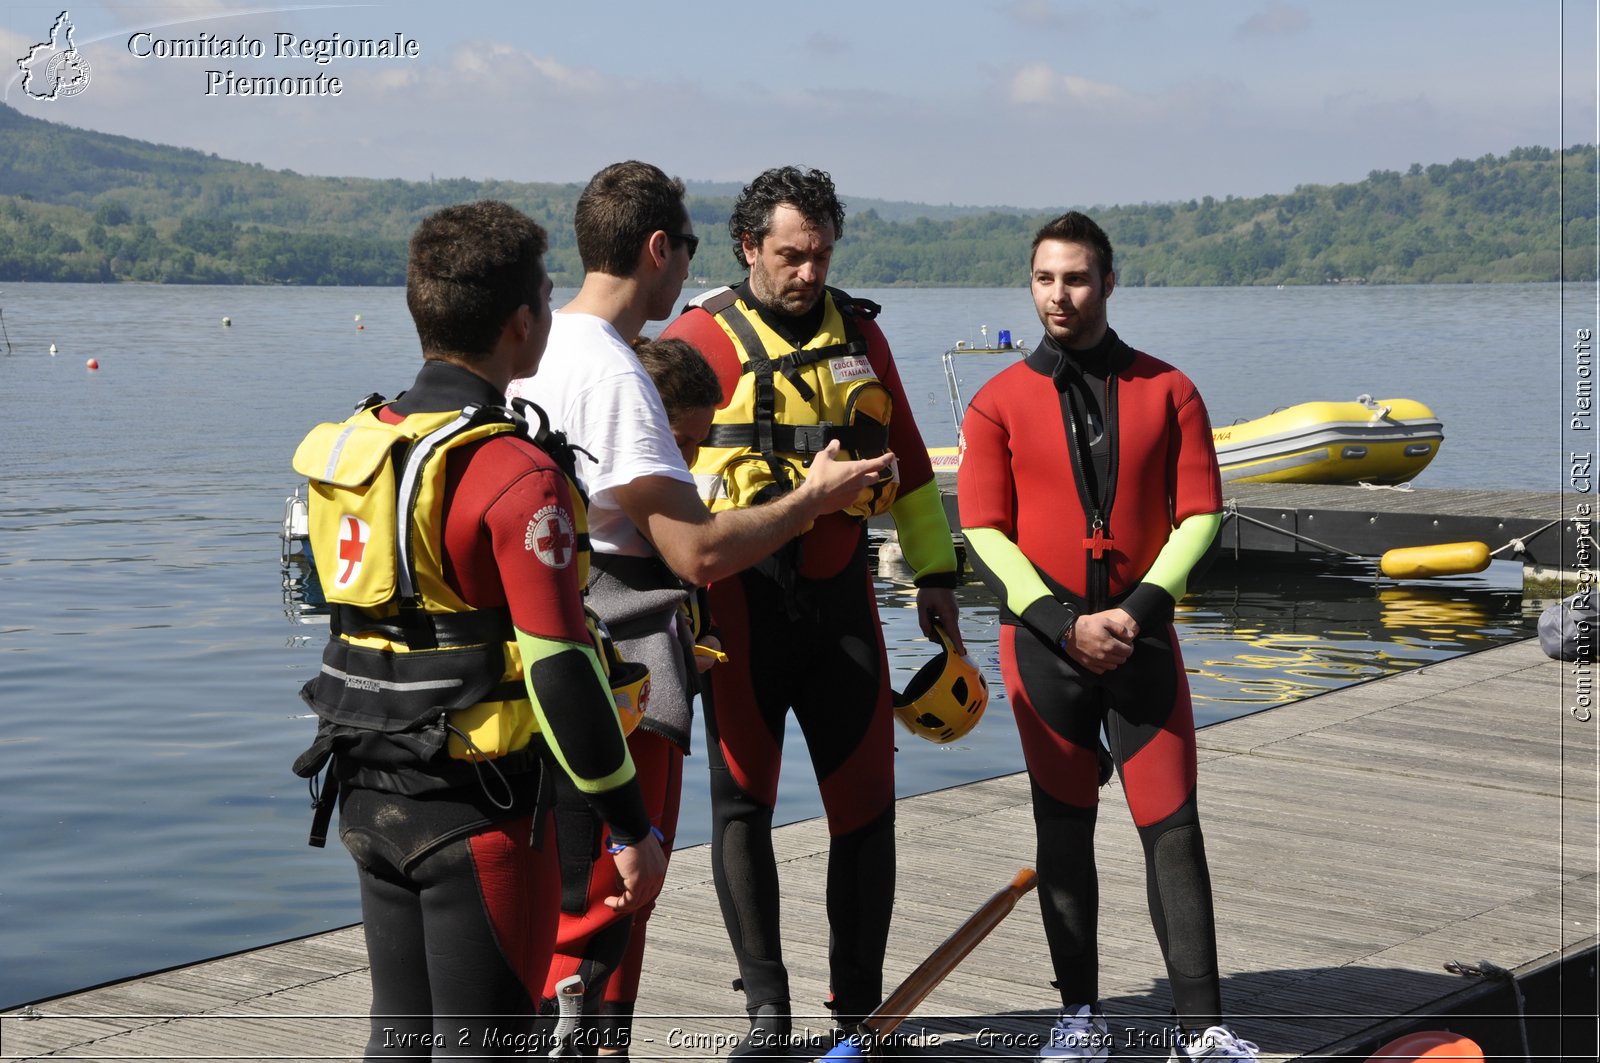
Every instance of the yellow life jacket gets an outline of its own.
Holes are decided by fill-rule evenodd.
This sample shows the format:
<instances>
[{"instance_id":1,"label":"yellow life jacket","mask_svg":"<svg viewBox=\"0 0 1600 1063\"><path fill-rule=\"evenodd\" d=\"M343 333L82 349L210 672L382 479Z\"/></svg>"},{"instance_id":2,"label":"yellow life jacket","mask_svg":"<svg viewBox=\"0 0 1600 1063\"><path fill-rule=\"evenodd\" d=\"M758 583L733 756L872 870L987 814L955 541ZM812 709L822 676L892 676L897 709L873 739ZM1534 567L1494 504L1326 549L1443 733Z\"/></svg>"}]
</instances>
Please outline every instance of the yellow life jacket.
<instances>
[{"instance_id":1,"label":"yellow life jacket","mask_svg":"<svg viewBox=\"0 0 1600 1063\"><path fill-rule=\"evenodd\" d=\"M875 458L887 449L892 400L867 358L868 346L853 319L876 316L876 304L852 300L831 288L825 292L823 322L815 335L798 351L774 331L729 287L708 292L691 303L711 313L730 338L741 362L741 376L727 405L718 410L692 469L701 497L713 511L751 506L797 488L813 456L836 438L849 458ZM889 511L899 483L895 477L865 490L844 512L862 519Z\"/></svg>"},{"instance_id":2,"label":"yellow life jacket","mask_svg":"<svg viewBox=\"0 0 1600 1063\"><path fill-rule=\"evenodd\" d=\"M319 580L330 607L330 638L319 673L301 692L331 733L358 741L365 734L380 733L399 749L377 771L385 789L430 789L427 779L401 779L407 768L437 767L441 752L452 761L496 760L525 749L538 729L525 684L521 656L507 608L474 610L444 578L443 499L447 453L496 434L516 433L538 445L566 471L575 502L571 514L556 509L546 516L548 529L559 548L574 550L579 586L587 582L589 552L585 506L566 441L543 426L537 436L530 434L522 410L539 408L519 402L517 411L488 406L408 415L397 424L384 421L376 413L383 400L375 395L346 422L319 424L299 445L292 465L310 481L307 530ZM621 661L597 617L589 613L590 632L625 722L641 713L648 688L648 670ZM297 764L296 772L316 774L322 764Z\"/></svg>"}]
</instances>

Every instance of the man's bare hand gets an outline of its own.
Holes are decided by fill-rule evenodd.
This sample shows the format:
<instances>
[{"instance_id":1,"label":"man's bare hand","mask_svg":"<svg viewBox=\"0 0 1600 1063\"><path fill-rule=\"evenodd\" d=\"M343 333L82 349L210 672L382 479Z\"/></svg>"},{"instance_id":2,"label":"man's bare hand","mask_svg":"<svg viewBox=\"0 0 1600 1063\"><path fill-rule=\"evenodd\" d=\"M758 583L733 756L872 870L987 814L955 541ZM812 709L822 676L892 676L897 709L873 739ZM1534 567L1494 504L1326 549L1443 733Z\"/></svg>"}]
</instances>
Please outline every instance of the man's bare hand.
<instances>
[{"instance_id":1,"label":"man's bare hand","mask_svg":"<svg viewBox=\"0 0 1600 1063\"><path fill-rule=\"evenodd\" d=\"M1064 648L1069 656L1094 674L1104 674L1123 664L1133 653L1133 642L1138 632L1138 625L1128 613L1120 607L1078 617Z\"/></svg>"},{"instance_id":2,"label":"man's bare hand","mask_svg":"<svg viewBox=\"0 0 1600 1063\"><path fill-rule=\"evenodd\" d=\"M963 656L967 653L958 626L958 604L954 590L949 588L926 587L918 589L916 597L918 617L922 632L930 638L934 638L933 625L936 621L951 640L955 653Z\"/></svg>"},{"instance_id":3,"label":"man's bare hand","mask_svg":"<svg viewBox=\"0 0 1600 1063\"><path fill-rule=\"evenodd\" d=\"M796 492L796 496L805 499L813 508L816 516L843 510L855 502L862 492L893 475L894 454L888 452L876 458L854 461L837 459L840 443L835 439L813 458L802 483Z\"/></svg>"},{"instance_id":4,"label":"man's bare hand","mask_svg":"<svg viewBox=\"0 0 1600 1063\"><path fill-rule=\"evenodd\" d=\"M668 860L653 832L639 842L615 854L614 860L619 880L619 894L605 898L604 903L610 908L619 912L632 912L654 899L662 888Z\"/></svg>"}]
</instances>

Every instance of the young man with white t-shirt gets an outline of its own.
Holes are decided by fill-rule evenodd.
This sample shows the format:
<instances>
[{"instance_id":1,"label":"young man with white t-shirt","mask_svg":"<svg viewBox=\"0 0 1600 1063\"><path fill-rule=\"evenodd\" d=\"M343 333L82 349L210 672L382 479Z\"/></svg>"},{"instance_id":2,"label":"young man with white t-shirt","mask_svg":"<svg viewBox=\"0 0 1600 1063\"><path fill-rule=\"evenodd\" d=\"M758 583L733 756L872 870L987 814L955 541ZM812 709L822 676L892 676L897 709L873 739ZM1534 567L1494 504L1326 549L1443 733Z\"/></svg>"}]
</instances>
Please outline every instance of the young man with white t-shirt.
<instances>
[{"instance_id":1,"label":"young man with white t-shirt","mask_svg":"<svg viewBox=\"0 0 1600 1063\"><path fill-rule=\"evenodd\" d=\"M588 524L593 557L590 602L610 628L624 657L652 667L650 707L628 742L654 824L669 852L674 837L696 677L691 640L682 637L678 606L691 588L730 575L758 562L809 527L818 516L838 510L887 473L893 455L862 461L834 461L837 444L815 458L800 488L763 506L712 514L701 500L673 436L662 400L630 346L646 322L671 316L698 244L683 201L684 185L651 164L631 160L606 167L589 182L576 205L575 232L586 275L578 295L556 314L540 374L513 382L508 395L532 398L579 449L579 475L589 496ZM585 977L588 1029L580 1041L604 1055L625 1057L641 962L647 907L629 921L601 904L614 875L599 824L575 803L561 819L567 882L557 954L544 990L552 998L555 984L573 972ZM598 856L585 877L570 854L579 849Z\"/></svg>"}]
</instances>

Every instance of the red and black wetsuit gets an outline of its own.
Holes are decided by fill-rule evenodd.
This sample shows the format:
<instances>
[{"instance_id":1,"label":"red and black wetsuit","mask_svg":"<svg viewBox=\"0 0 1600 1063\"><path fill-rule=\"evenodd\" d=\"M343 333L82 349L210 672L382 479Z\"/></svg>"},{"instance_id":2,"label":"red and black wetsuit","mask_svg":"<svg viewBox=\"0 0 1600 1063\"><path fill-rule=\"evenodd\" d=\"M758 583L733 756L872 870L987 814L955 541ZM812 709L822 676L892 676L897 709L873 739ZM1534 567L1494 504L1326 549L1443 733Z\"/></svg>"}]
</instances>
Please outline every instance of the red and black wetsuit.
<instances>
[{"instance_id":1,"label":"red and black wetsuit","mask_svg":"<svg viewBox=\"0 0 1600 1063\"><path fill-rule=\"evenodd\" d=\"M409 795L358 785L341 791L340 835L357 862L373 993L370 1057L429 1055L482 1057L523 1054L555 939L561 881L546 809L534 823L540 789L538 769L499 781L485 767L487 786L474 783ZM556 462L526 439L508 434L461 446L445 457L443 564L445 581L475 610L507 609L516 631L535 640L589 646L576 565L569 549L551 562L528 545L533 516L554 506L570 515L579 504ZM591 804L623 843L637 842L649 832L649 823L625 753L608 694L590 675L537 664L527 681L542 707L545 729L532 740L546 771L558 770L547 748L560 748L572 772L586 779L618 779L614 788L588 794ZM504 397L484 379L457 365L427 361L411 389L379 413L392 423L412 413L504 404Z\"/></svg>"},{"instance_id":2,"label":"red and black wetsuit","mask_svg":"<svg viewBox=\"0 0 1600 1063\"><path fill-rule=\"evenodd\" d=\"M1176 538L1173 530L1191 519L1204 523L1221 510L1220 480L1204 404L1189 378L1165 363L1129 348L1110 330L1100 344L1087 351L1066 351L1047 338L1025 361L1002 372L977 392L964 417L958 489L961 519L974 568L1002 602L1001 665L1032 785L1043 918L1063 1005L1097 1004L1097 889L1092 840L1098 799L1098 737L1103 724L1145 852L1150 910L1169 973L1176 1010L1187 1027L1200 1030L1221 1021L1210 885L1195 800L1196 760L1191 700L1171 622L1174 599L1195 558L1181 558L1179 575L1160 584L1151 576ZM1130 659L1099 677L1078 666L1060 647L1069 618L1064 602L1083 615L1119 604L1137 620L1141 631Z\"/></svg>"},{"instance_id":3,"label":"red and black wetsuit","mask_svg":"<svg viewBox=\"0 0 1600 1063\"><path fill-rule=\"evenodd\" d=\"M830 928L830 981L837 1015L859 1021L882 1000L882 970L895 891L892 701L887 661L867 557L866 524L845 514L828 514L798 539L792 579L761 565L710 585L710 603L729 661L712 669L705 713L713 811L713 875L727 928L737 958L748 1008L789 1002L789 985L779 940L779 884L771 837L787 713L792 709L806 741L828 821L830 842L826 905ZM932 467L881 328L864 318L857 322L873 371L893 399L888 448L898 456L901 498L932 482ZM691 307L663 333L693 343L714 367L726 396L734 395L742 361L728 335L709 312ZM746 282L735 291L781 337L800 349L822 329L823 302L802 318L781 317L759 307ZM953 552L948 572L930 573L921 584L954 586Z\"/></svg>"}]
</instances>

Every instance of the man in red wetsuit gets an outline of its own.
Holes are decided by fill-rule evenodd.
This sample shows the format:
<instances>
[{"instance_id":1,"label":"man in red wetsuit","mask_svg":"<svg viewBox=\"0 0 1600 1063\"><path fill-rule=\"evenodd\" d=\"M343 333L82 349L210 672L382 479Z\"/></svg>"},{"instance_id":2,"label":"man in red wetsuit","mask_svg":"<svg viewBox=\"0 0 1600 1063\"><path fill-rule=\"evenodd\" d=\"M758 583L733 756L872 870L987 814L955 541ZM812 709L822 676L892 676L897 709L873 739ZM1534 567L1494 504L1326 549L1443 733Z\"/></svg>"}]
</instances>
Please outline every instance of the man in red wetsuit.
<instances>
[{"instance_id":1,"label":"man in red wetsuit","mask_svg":"<svg viewBox=\"0 0 1600 1063\"><path fill-rule=\"evenodd\" d=\"M961 522L973 567L1002 603L1001 665L1032 785L1042 915L1063 1010L1038 1060L1105 1059L1111 1040L1099 1005L1093 834L1097 809L1099 735L1103 725L1144 847L1151 915L1167 967L1179 1026L1173 1058L1254 1059L1255 1047L1223 1027L1210 884L1196 804L1196 756L1191 702L1172 624L1174 606L1220 525L1220 479L1205 406L1191 381L1176 369L1126 345L1108 325L1105 306L1115 287L1111 242L1090 218L1071 211L1038 230L1031 255L1032 293L1046 336L1024 361L1002 371L975 394L963 420L958 488Z\"/></svg>"},{"instance_id":2,"label":"man in red wetsuit","mask_svg":"<svg viewBox=\"0 0 1600 1063\"><path fill-rule=\"evenodd\" d=\"M560 883L548 799L550 774L563 771L606 824L617 848L606 904L626 914L651 902L661 887L666 860L651 828L580 596L587 552L583 509L561 444L535 435L504 407L506 385L538 367L551 324L544 230L507 204L486 201L444 209L422 221L411 243L406 294L425 358L412 386L392 403L369 402L345 423L319 425L298 448L294 466L312 480L311 535L332 615L321 671L302 691L320 718L317 741L295 766L306 777L327 766L312 843L320 844L338 797L341 839L357 862L372 987L372 1022L367 1057L489 1057L528 1055L535 1010L554 942Z\"/></svg>"},{"instance_id":3,"label":"man in red wetsuit","mask_svg":"<svg viewBox=\"0 0 1600 1063\"><path fill-rule=\"evenodd\" d=\"M827 886L831 1007L846 1030L872 1011L882 999L882 971L895 887L892 705L887 663L867 561L866 515L891 512L918 588L918 612L925 634L939 621L963 653L956 625L954 548L929 460L883 333L872 319L879 308L824 285L844 214L827 173L784 166L761 173L738 197L729 225L736 258L749 274L739 285L702 294L663 334L696 345L716 372L726 397L691 471L713 511L738 510L804 484L809 458L837 439L858 456L891 451L899 470L842 511L828 513L771 559L709 585L712 612L730 661L713 669L706 711L713 814L713 877L737 961L751 1029L732 1056L783 1056L791 1045L790 989L779 938L779 886L771 836L786 717L791 708L804 734L829 823L830 847Z\"/></svg>"}]
</instances>

